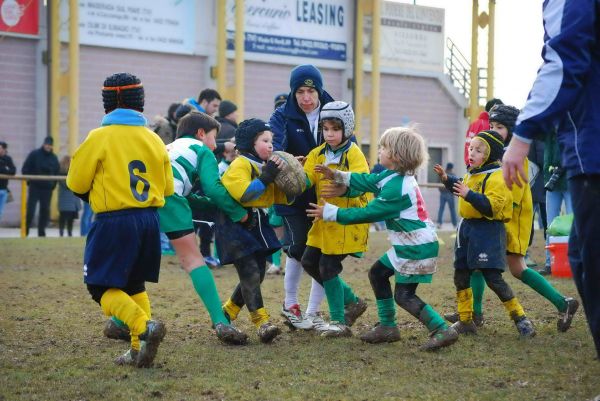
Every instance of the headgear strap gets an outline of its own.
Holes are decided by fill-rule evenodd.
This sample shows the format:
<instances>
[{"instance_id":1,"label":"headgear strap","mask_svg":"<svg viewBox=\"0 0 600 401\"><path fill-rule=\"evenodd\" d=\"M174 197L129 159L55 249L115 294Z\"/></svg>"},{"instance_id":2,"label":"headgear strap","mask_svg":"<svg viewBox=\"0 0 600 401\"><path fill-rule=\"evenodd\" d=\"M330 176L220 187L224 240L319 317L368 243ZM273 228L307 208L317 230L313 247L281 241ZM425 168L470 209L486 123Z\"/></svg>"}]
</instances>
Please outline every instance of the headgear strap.
<instances>
[{"instance_id":1,"label":"headgear strap","mask_svg":"<svg viewBox=\"0 0 600 401\"><path fill-rule=\"evenodd\" d=\"M126 85L120 86L116 86L108 87L104 86L103 85L102 90L112 91L116 91L117 93L117 107L122 106L122 100L121 102L120 92L123 90L131 89L140 88L143 86L141 82L137 84Z\"/></svg>"}]
</instances>

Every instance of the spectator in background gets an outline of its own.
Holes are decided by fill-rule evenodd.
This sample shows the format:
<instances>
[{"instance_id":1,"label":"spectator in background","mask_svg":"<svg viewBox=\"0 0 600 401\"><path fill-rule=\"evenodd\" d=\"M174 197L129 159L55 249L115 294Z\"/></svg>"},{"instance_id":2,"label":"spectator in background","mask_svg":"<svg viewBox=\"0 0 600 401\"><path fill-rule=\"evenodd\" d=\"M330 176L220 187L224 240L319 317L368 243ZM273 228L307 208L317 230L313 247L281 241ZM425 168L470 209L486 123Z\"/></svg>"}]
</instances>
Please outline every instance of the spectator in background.
<instances>
[{"instance_id":1,"label":"spectator in background","mask_svg":"<svg viewBox=\"0 0 600 401\"><path fill-rule=\"evenodd\" d=\"M220 95L217 91L213 89L208 88L201 91L198 97L197 102L195 99L191 98L186 99L183 103L184 106L189 106L199 111L207 114L213 116L218 110L222 99Z\"/></svg>"},{"instance_id":2,"label":"spectator in background","mask_svg":"<svg viewBox=\"0 0 600 401\"><path fill-rule=\"evenodd\" d=\"M544 183L542 171L544 159L544 141L535 139L532 143L528 156L529 162L529 177L532 196L533 208L534 216L537 212L538 217L539 227L543 229L544 238L546 238L547 221L546 214L546 203ZM532 221L532 228L529 243L529 247L525 256L525 262L528 267L533 268L537 267L537 263L533 259L530 254L530 248L533 242L534 234L534 225L535 217Z\"/></svg>"},{"instance_id":3,"label":"spectator in background","mask_svg":"<svg viewBox=\"0 0 600 401\"><path fill-rule=\"evenodd\" d=\"M88 232L90 231L94 214L89 203L83 201L83 209L81 218L80 223L80 236L87 236Z\"/></svg>"},{"instance_id":4,"label":"spectator in background","mask_svg":"<svg viewBox=\"0 0 600 401\"><path fill-rule=\"evenodd\" d=\"M81 200L66 186L66 181L59 181L58 203L59 215L59 234L63 238L65 226L66 227L68 236L72 237L73 222L78 217L78 213L81 208ZM71 156L64 156L60 162L60 175L67 176L71 161Z\"/></svg>"},{"instance_id":5,"label":"spectator in background","mask_svg":"<svg viewBox=\"0 0 600 401\"><path fill-rule=\"evenodd\" d=\"M439 229L442 227L444 210L446 203L449 209L453 226L456 230L457 224L457 219L455 203L455 195L444 186L439 189L440 193L438 214L437 223L437 228ZM447 163L445 171L449 174L454 175L453 169L454 165L451 162Z\"/></svg>"},{"instance_id":6,"label":"spectator in background","mask_svg":"<svg viewBox=\"0 0 600 401\"><path fill-rule=\"evenodd\" d=\"M286 103L288 96L288 94L286 93L279 93L281 94L276 95L274 101L274 108L275 110Z\"/></svg>"},{"instance_id":7,"label":"spectator in background","mask_svg":"<svg viewBox=\"0 0 600 401\"><path fill-rule=\"evenodd\" d=\"M11 157L7 153L7 143L3 141L0 141L0 174L9 175L15 175L16 169ZM4 207L7 201L9 193L8 186L8 179L0 179L0 222L2 217Z\"/></svg>"},{"instance_id":8,"label":"spectator in background","mask_svg":"<svg viewBox=\"0 0 600 401\"><path fill-rule=\"evenodd\" d=\"M37 205L39 202L38 237L46 237L45 229L49 221L50 213L50 204L52 192L56 185L56 181L52 180L45 181L39 180L30 180L28 184L27 211L26 216L26 235L29 235L29 231L34 217ZM43 175L50 176L59 174L59 162L57 157L53 152L53 138L49 136L44 139L43 146L29 153L22 167L22 174L27 175Z\"/></svg>"},{"instance_id":9,"label":"spectator in background","mask_svg":"<svg viewBox=\"0 0 600 401\"><path fill-rule=\"evenodd\" d=\"M469 164L468 151L470 142L472 138L480 132L485 130L489 130L490 127L489 122L489 116L488 114L492 107L498 104L504 104L500 99L493 98L486 103L485 107L485 111L481 112L477 120L471 123L467 131L466 136L464 152L464 161L466 166L470 165Z\"/></svg>"},{"instance_id":10,"label":"spectator in background","mask_svg":"<svg viewBox=\"0 0 600 401\"><path fill-rule=\"evenodd\" d=\"M231 140L235 134L235 130L238 126L237 121L237 112L238 108L234 103L228 100L225 100L220 103L219 108L219 116L215 118L221 125L221 130L220 130L217 138L217 142L223 142Z\"/></svg>"},{"instance_id":11,"label":"spectator in background","mask_svg":"<svg viewBox=\"0 0 600 401\"><path fill-rule=\"evenodd\" d=\"M547 135L545 139L543 173L543 180L545 187L547 224L550 225L555 218L560 215L563 202L565 207L565 213L569 214L573 213L570 193L568 192L566 171L562 166L560 158L560 151L555 131L551 135ZM550 252L546 248L545 261L545 267L539 272L545 276L551 274L551 269ZM546 235L546 245L549 245L549 239Z\"/></svg>"},{"instance_id":12,"label":"spectator in background","mask_svg":"<svg viewBox=\"0 0 600 401\"><path fill-rule=\"evenodd\" d=\"M171 143L175 139L175 135L177 127L177 124L175 115L180 103L172 103L169 107L166 116L158 115L154 117L154 120L150 128L161 138L165 145Z\"/></svg>"}]
</instances>

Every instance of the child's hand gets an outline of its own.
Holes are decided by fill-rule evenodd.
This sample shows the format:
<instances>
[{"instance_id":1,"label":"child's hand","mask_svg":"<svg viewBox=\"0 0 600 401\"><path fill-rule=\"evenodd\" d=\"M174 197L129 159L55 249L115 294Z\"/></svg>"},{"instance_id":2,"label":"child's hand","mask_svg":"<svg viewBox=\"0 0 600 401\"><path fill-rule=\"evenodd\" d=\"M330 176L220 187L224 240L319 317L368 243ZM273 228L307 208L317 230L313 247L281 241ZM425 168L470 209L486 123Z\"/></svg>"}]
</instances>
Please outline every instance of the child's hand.
<instances>
[{"instance_id":1,"label":"child's hand","mask_svg":"<svg viewBox=\"0 0 600 401\"><path fill-rule=\"evenodd\" d=\"M317 204L311 203L309 203L309 206L313 208L312 209L308 209L306 210L308 218L309 217L311 217L315 219L315 220L322 219L324 206L321 206Z\"/></svg>"},{"instance_id":2,"label":"child's hand","mask_svg":"<svg viewBox=\"0 0 600 401\"><path fill-rule=\"evenodd\" d=\"M277 166L278 169L281 170L283 169L284 162L280 157L276 155L272 155L269 159L269 160L274 162Z\"/></svg>"},{"instance_id":3,"label":"child's hand","mask_svg":"<svg viewBox=\"0 0 600 401\"><path fill-rule=\"evenodd\" d=\"M433 166L433 168L436 173L437 173L441 180L443 182L447 181L448 177L444 169L441 165L437 164Z\"/></svg>"},{"instance_id":4,"label":"child's hand","mask_svg":"<svg viewBox=\"0 0 600 401\"><path fill-rule=\"evenodd\" d=\"M329 182L321 188L321 196L324 198L331 198L343 196L347 192L347 188L344 184L340 184L332 182Z\"/></svg>"},{"instance_id":5,"label":"child's hand","mask_svg":"<svg viewBox=\"0 0 600 401\"><path fill-rule=\"evenodd\" d=\"M470 190L468 186L461 181L457 181L453 186L453 193L458 196L465 198L469 192Z\"/></svg>"},{"instance_id":6,"label":"child's hand","mask_svg":"<svg viewBox=\"0 0 600 401\"><path fill-rule=\"evenodd\" d=\"M295 156L296 159L304 166L306 159L306 157L304 156Z\"/></svg>"},{"instance_id":7,"label":"child's hand","mask_svg":"<svg viewBox=\"0 0 600 401\"><path fill-rule=\"evenodd\" d=\"M314 170L318 173L323 174L324 178L329 180L333 180L334 179L335 171L324 165L320 164L319 164L315 166Z\"/></svg>"}]
</instances>

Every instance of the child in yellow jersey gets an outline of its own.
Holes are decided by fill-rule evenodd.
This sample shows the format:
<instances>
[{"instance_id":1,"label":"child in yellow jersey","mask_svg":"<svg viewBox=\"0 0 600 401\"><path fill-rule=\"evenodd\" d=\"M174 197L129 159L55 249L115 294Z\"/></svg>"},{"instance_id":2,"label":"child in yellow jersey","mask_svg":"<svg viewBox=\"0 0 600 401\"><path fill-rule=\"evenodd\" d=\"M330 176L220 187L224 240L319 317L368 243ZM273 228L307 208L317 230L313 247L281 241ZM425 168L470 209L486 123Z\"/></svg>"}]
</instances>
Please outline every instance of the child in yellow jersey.
<instances>
[{"instance_id":1,"label":"child in yellow jersey","mask_svg":"<svg viewBox=\"0 0 600 401\"><path fill-rule=\"evenodd\" d=\"M231 320L236 319L243 304L247 306L252 323L256 326L260 340L264 343L270 343L281 331L279 327L270 322L268 314L264 306L260 286L264 278L266 269L266 257L282 247L264 210L274 204L289 204L293 199L288 200L284 192L274 185L274 180L279 171L280 159L272 155L273 147L270 126L260 119L249 119L240 123L235 133L235 140L239 155L231 164L222 177L223 184L233 198L249 210L251 222L244 225L233 222L225 215L218 213L216 219L216 242L219 255L223 264L233 263L238 273L240 282L235 289L223 308Z\"/></svg>"},{"instance_id":2,"label":"child in yellow jersey","mask_svg":"<svg viewBox=\"0 0 600 401\"><path fill-rule=\"evenodd\" d=\"M106 115L102 121L102 127L91 131L73 156L67 177L67 185L71 191L90 204L97 216L87 237L84 259L84 280L93 299L98 302L106 316L114 316L129 325L131 337L131 347L126 353L115 360L116 364L143 367L151 366L166 330L162 322L151 320L150 301L145 289L145 281L158 282L161 255L159 221L157 210L165 204L165 197L173 193L173 177L168 155L165 146L157 135L145 127L147 123L143 115L144 93L142 83L135 75L120 72L109 77L104 82L102 93Z\"/></svg>"},{"instance_id":3,"label":"child in yellow jersey","mask_svg":"<svg viewBox=\"0 0 600 401\"><path fill-rule=\"evenodd\" d=\"M533 203L530 185L525 185L521 187L515 185L512 189L512 218L505 224L507 237L506 244L507 264L512 275L533 289L552 303L558 310L557 328L559 332L566 332L571 325L573 317L578 310L579 302L574 298L566 297L559 292L541 275L533 269L527 267L524 257L528 247L531 234L533 217ZM516 107L507 105L496 105L489 112L490 127L501 135L505 144L509 144L519 111ZM483 324L482 300L485 287L484 281L479 273L474 273L471 279L471 285L473 290L475 322L479 325ZM524 171L528 171L529 160L525 159ZM449 320L453 320L453 316L449 314Z\"/></svg>"},{"instance_id":4,"label":"child in yellow jersey","mask_svg":"<svg viewBox=\"0 0 600 401\"><path fill-rule=\"evenodd\" d=\"M316 219L309 230L306 247L301 260L302 266L309 275L324 287L329 306L331 323L318 325L313 321L315 328L323 337L344 337L353 336L350 328L358 317L366 310L367 304L356 296L350 286L344 282L340 276L343 268L342 261L349 255L358 256L367 249L369 223L347 225ZM320 114L320 122L324 143L311 151L307 156L304 167L310 186L315 185L317 200L327 195L332 182L314 170L316 165L324 165L334 170L356 173L368 173L369 169L365 156L357 145L350 140L354 130L354 114L350 104L340 101L333 101L322 107ZM352 191L345 196L328 198L328 202L341 208L363 208L368 202L367 196L361 192Z\"/></svg>"},{"instance_id":5,"label":"child in yellow jersey","mask_svg":"<svg viewBox=\"0 0 600 401\"><path fill-rule=\"evenodd\" d=\"M470 164L468 173L464 176L464 182L453 176L448 176L440 165L435 165L434 169L446 187L459 197L459 212L463 219L459 225L455 247L454 280L457 291L457 301L459 320L452 326L460 333L476 333L476 327L473 321L473 296L469 280L474 270L480 270L488 286L493 290L503 303L509 315L513 320L521 336L532 337L536 334L532 323L525 315L522 307L510 288L501 275L505 267L506 232L504 224L509 220L512 214L512 197L503 180L500 162L503 152L503 139L496 131L482 131L475 136L470 144L468 152Z\"/></svg>"}]
</instances>

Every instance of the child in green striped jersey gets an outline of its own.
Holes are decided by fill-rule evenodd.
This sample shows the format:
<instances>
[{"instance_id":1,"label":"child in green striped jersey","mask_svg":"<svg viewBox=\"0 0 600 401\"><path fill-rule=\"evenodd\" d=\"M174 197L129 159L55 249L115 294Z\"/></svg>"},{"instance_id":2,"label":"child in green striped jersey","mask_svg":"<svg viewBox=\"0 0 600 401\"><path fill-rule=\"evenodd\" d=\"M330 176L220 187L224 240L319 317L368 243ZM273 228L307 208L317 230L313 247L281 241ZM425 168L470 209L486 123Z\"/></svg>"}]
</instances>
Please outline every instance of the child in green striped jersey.
<instances>
[{"instance_id":1,"label":"child in green striped jersey","mask_svg":"<svg viewBox=\"0 0 600 401\"><path fill-rule=\"evenodd\" d=\"M311 204L313 208L307 211L307 215L329 221L336 221L341 224L354 224L385 221L392 247L371 267L369 278L375 294L380 322L375 327L361 336L361 340L370 343L395 342L401 338L396 322L395 302L425 325L430 333L430 338L420 349L430 351L453 344L458 338L457 332L446 324L444 320L435 310L416 295L418 283L430 283L436 268L439 246L434 226L428 216L414 173L426 160L428 156L424 140L413 128L396 127L386 130L380 140L379 159L385 170L378 174L352 173L332 170L325 166L316 166L315 170L325 176L354 190L374 193L376 197L363 208L339 208L326 202L322 206ZM396 287L393 295L389 279L395 277Z\"/></svg>"}]
</instances>

